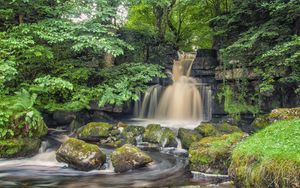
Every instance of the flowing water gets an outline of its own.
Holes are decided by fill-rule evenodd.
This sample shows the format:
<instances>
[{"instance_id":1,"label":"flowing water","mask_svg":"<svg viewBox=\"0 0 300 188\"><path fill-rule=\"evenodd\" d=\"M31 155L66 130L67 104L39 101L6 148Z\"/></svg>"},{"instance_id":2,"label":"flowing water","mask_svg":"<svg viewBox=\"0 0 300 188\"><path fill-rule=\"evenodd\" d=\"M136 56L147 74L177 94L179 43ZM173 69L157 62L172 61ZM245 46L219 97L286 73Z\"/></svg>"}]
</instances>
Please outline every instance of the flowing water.
<instances>
[{"instance_id":1,"label":"flowing water","mask_svg":"<svg viewBox=\"0 0 300 188\"><path fill-rule=\"evenodd\" d=\"M135 102L134 111L135 116L141 119L153 119L161 121L171 121L175 122L182 121L201 121L206 120L206 121L211 119L211 91L210 86L205 85L200 83L194 78L190 76L192 67L193 66L194 56L181 55L179 60L174 62L172 72L172 79L173 83L166 87L157 84L150 87L148 89L143 96L140 97L140 101Z\"/></svg>"},{"instance_id":2,"label":"flowing water","mask_svg":"<svg viewBox=\"0 0 300 188\"><path fill-rule=\"evenodd\" d=\"M102 149L107 155L107 162L100 169L87 172L80 171L68 168L67 164L58 162L55 157L55 152L61 143L59 142L65 139L66 135L52 135L50 134L42 144L38 154L30 158L23 158L7 160L8 159L0 159L0 187L7 188L48 187L58 188L95 187L115 187L119 188L124 187L177 187L191 185L195 185L203 187L209 187L216 186L224 188L233 187L228 184L218 184L221 180L212 179L208 179L202 176L195 178L190 173L187 168L188 163L186 155L186 151L181 149L179 144L178 148L163 148L159 151L149 151L148 153L154 160L154 162L145 167L121 174L115 173L109 157L110 153L114 150L102 148ZM138 143L142 142L140 135L137 139Z\"/></svg>"}]
</instances>

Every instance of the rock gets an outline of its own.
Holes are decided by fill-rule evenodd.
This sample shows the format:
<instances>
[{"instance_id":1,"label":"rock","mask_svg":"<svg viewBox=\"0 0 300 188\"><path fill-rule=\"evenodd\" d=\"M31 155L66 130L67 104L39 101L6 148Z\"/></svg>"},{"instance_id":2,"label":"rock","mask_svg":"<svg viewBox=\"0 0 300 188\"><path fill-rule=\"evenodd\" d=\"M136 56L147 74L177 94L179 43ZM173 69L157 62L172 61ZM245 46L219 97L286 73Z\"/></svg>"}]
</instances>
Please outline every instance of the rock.
<instances>
[{"instance_id":1,"label":"rock","mask_svg":"<svg viewBox=\"0 0 300 188\"><path fill-rule=\"evenodd\" d=\"M231 124L224 122L226 123L223 123L217 126L217 130L224 134L230 134L236 132L242 132L242 131L239 127L235 125L231 125Z\"/></svg>"},{"instance_id":2,"label":"rock","mask_svg":"<svg viewBox=\"0 0 300 188\"><path fill-rule=\"evenodd\" d=\"M0 158L6 158L25 157L29 157L34 155L37 154L41 143L40 139L24 138L13 138L15 139L0 140Z\"/></svg>"},{"instance_id":3,"label":"rock","mask_svg":"<svg viewBox=\"0 0 300 188\"><path fill-rule=\"evenodd\" d=\"M199 171L204 173L217 174L227 174L227 170L230 164L231 160L231 155L232 151L237 143L241 141L247 135L244 133L235 133L231 134L214 137L206 137L202 139L198 142L191 144L189 151L189 155L190 167L192 171Z\"/></svg>"},{"instance_id":4,"label":"rock","mask_svg":"<svg viewBox=\"0 0 300 188\"><path fill-rule=\"evenodd\" d=\"M72 112L61 111L57 111L53 113L53 118L57 123L59 125L66 125L71 123L76 117L76 115Z\"/></svg>"},{"instance_id":5,"label":"rock","mask_svg":"<svg viewBox=\"0 0 300 188\"><path fill-rule=\"evenodd\" d=\"M111 158L112 162L115 172L123 172L141 167L142 167L153 161L151 157L144 152L142 151L138 148L134 146L129 144L126 144L120 148L116 149L111 155Z\"/></svg>"},{"instance_id":6,"label":"rock","mask_svg":"<svg viewBox=\"0 0 300 188\"><path fill-rule=\"evenodd\" d=\"M280 108L272 110L271 113L263 115L258 117L252 122L252 127L255 129L253 130L258 130L262 129L266 127L272 123L276 121L283 120L289 120L296 119L300 118L300 107L296 107L298 108Z\"/></svg>"},{"instance_id":7,"label":"rock","mask_svg":"<svg viewBox=\"0 0 300 188\"><path fill-rule=\"evenodd\" d=\"M110 136L110 132L113 128L114 127L110 124L102 122L91 122L84 126L79 129L78 128L77 134L78 132L78 138L82 140L89 141L100 141L100 139L106 138Z\"/></svg>"},{"instance_id":8,"label":"rock","mask_svg":"<svg viewBox=\"0 0 300 188\"><path fill-rule=\"evenodd\" d=\"M164 128L162 127L158 124L149 124L146 128L144 133L143 136L143 140L147 142L160 144L160 146L167 147L176 147L177 145L176 137L174 132L169 128Z\"/></svg>"},{"instance_id":9,"label":"rock","mask_svg":"<svg viewBox=\"0 0 300 188\"><path fill-rule=\"evenodd\" d=\"M86 171L89 171L101 167L106 160L106 156L100 149L97 145L85 143L85 142L74 138L70 138L65 142L63 143L57 151L56 153L56 157L57 161L66 163L71 167L75 169Z\"/></svg>"},{"instance_id":10,"label":"rock","mask_svg":"<svg viewBox=\"0 0 300 188\"><path fill-rule=\"evenodd\" d=\"M197 128L196 126L195 130L204 137L213 136L219 135L220 134L218 130L216 128L212 123L201 123Z\"/></svg>"},{"instance_id":11,"label":"rock","mask_svg":"<svg viewBox=\"0 0 300 188\"><path fill-rule=\"evenodd\" d=\"M125 128L129 125L126 125L126 124L122 122L118 122L117 124L117 128Z\"/></svg>"},{"instance_id":12,"label":"rock","mask_svg":"<svg viewBox=\"0 0 300 188\"><path fill-rule=\"evenodd\" d=\"M182 146L184 149L188 149L193 142L195 142L199 141L202 137L197 131L183 128L180 128L178 131L178 136L181 141L182 145Z\"/></svg>"},{"instance_id":13,"label":"rock","mask_svg":"<svg viewBox=\"0 0 300 188\"><path fill-rule=\"evenodd\" d=\"M122 138L124 138L126 144L127 143L135 145L136 143L136 137L143 134L145 130L145 128L140 126L128 126L123 130L122 134Z\"/></svg>"}]
</instances>

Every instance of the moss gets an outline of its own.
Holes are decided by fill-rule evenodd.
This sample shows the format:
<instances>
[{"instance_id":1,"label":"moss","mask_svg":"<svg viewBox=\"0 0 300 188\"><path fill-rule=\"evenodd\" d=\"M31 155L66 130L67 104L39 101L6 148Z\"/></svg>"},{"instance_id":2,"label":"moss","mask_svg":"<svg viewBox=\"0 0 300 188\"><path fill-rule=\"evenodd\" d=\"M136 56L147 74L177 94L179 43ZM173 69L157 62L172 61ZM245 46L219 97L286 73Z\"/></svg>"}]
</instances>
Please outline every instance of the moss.
<instances>
[{"instance_id":1,"label":"moss","mask_svg":"<svg viewBox=\"0 0 300 188\"><path fill-rule=\"evenodd\" d=\"M232 151L236 144L240 141L245 137L245 133L234 133L232 134L224 135L216 137L206 137L202 139L198 142L192 143L189 150L189 154L190 166L191 170L195 171L199 171L209 173L218 173L227 174L227 170L229 166L230 162L230 156Z\"/></svg>"},{"instance_id":2,"label":"moss","mask_svg":"<svg viewBox=\"0 0 300 188\"><path fill-rule=\"evenodd\" d=\"M202 124L195 128L196 131L204 137L213 136L219 135L219 131L216 128L212 123L201 123Z\"/></svg>"},{"instance_id":3,"label":"moss","mask_svg":"<svg viewBox=\"0 0 300 188\"><path fill-rule=\"evenodd\" d=\"M176 137L175 133L169 128L164 128L162 127L158 124L149 124L146 128L144 133L143 135L144 141L152 143L156 143L161 145L162 146L177 146Z\"/></svg>"},{"instance_id":4,"label":"moss","mask_svg":"<svg viewBox=\"0 0 300 188\"><path fill-rule=\"evenodd\" d=\"M16 139L0 140L0 158L8 158L23 157L27 157L35 155L38 152L41 142L39 139L23 138L14 138Z\"/></svg>"},{"instance_id":5,"label":"moss","mask_svg":"<svg viewBox=\"0 0 300 188\"><path fill-rule=\"evenodd\" d=\"M106 159L106 155L102 152L98 146L93 144L89 144L81 140L79 140L74 138L70 138L65 142L63 143L57 151L56 154L56 158L59 162L63 162L69 164L70 167L77 169L86 171L94 169L99 167L104 163Z\"/></svg>"},{"instance_id":6,"label":"moss","mask_svg":"<svg viewBox=\"0 0 300 188\"><path fill-rule=\"evenodd\" d=\"M282 120L286 120L299 119L300 117L300 107L296 108L280 108L272 110L271 113L264 115L258 117L253 121L252 126L255 130L259 130L264 128L276 121Z\"/></svg>"},{"instance_id":7,"label":"moss","mask_svg":"<svg viewBox=\"0 0 300 188\"><path fill-rule=\"evenodd\" d=\"M202 137L199 133L193 130L181 128L178 131L178 136L181 140L182 144L182 146L184 149L188 149L193 142L195 142L199 141Z\"/></svg>"},{"instance_id":8,"label":"moss","mask_svg":"<svg viewBox=\"0 0 300 188\"><path fill-rule=\"evenodd\" d=\"M232 162L229 169L230 175L238 186L243 187L299 187L300 185L300 119L296 120L285 120L276 122L263 130L251 136L247 139L239 144L234 150L232 156Z\"/></svg>"},{"instance_id":9,"label":"moss","mask_svg":"<svg viewBox=\"0 0 300 188\"><path fill-rule=\"evenodd\" d=\"M135 145L136 143L136 137L143 134L145 130L145 128L140 126L127 126L123 131L121 135L122 135L122 137L125 141L125 143L131 144Z\"/></svg>"},{"instance_id":10,"label":"moss","mask_svg":"<svg viewBox=\"0 0 300 188\"><path fill-rule=\"evenodd\" d=\"M111 155L111 157L112 163L116 172L123 172L134 169L140 167L144 166L149 163L153 161L151 157L149 155L142 151L138 148L134 146L129 144L126 144L120 148L116 149Z\"/></svg>"},{"instance_id":11,"label":"moss","mask_svg":"<svg viewBox=\"0 0 300 188\"><path fill-rule=\"evenodd\" d=\"M96 141L100 140L101 138L105 138L109 137L110 131L112 130L113 126L110 124L102 122L92 122L82 127L77 131L78 133L78 138L83 140Z\"/></svg>"},{"instance_id":12,"label":"moss","mask_svg":"<svg viewBox=\"0 0 300 188\"><path fill-rule=\"evenodd\" d=\"M222 133L226 134L230 134L236 132L242 132L242 131L239 127L235 125L231 125L231 124L224 122L226 123L223 123L217 126L218 131L220 131Z\"/></svg>"}]
</instances>

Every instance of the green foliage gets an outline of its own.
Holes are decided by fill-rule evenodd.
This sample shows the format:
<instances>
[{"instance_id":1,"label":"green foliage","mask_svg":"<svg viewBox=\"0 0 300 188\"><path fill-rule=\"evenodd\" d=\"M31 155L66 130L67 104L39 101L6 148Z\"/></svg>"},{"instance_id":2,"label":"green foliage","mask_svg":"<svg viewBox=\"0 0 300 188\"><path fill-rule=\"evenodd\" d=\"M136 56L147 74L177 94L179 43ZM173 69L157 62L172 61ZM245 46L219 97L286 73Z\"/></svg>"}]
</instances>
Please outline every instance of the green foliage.
<instances>
[{"instance_id":1,"label":"green foliage","mask_svg":"<svg viewBox=\"0 0 300 188\"><path fill-rule=\"evenodd\" d=\"M212 33L209 24L209 20L215 16L228 11L231 3L227 0L215 0L211 1L203 0L165 0L153 1L143 0L139 1L133 0L133 4L130 6L129 11L128 21L126 24L127 28L158 36L161 40L166 40L176 45L180 49L186 51L192 51L196 48L212 48Z\"/></svg>"},{"instance_id":2,"label":"green foliage","mask_svg":"<svg viewBox=\"0 0 300 188\"><path fill-rule=\"evenodd\" d=\"M37 137L42 136L45 132L45 124L41 115L34 107L36 101L37 95L35 94L32 95L27 91L23 89L22 91L16 92L16 95L12 97L5 97L3 101L0 102L0 139L7 138L15 137L20 136Z\"/></svg>"},{"instance_id":3,"label":"green foliage","mask_svg":"<svg viewBox=\"0 0 300 188\"><path fill-rule=\"evenodd\" d=\"M251 112L254 115L258 113L259 111L259 103L254 104L252 105L248 103L249 102L245 100L246 97L242 95L234 95L233 89L228 85L223 85L220 92L218 94L218 98L220 102L223 101L224 103L224 111L226 112L232 117L236 120L240 120L240 117L241 113Z\"/></svg>"},{"instance_id":4,"label":"green foliage","mask_svg":"<svg viewBox=\"0 0 300 188\"><path fill-rule=\"evenodd\" d=\"M229 172L237 183L242 187L297 187L300 180L300 147L299 149L300 141L300 119L294 120L287 120L275 122L263 130L251 136L237 146L233 152L232 158L233 160L230 167Z\"/></svg>"},{"instance_id":5,"label":"green foliage","mask_svg":"<svg viewBox=\"0 0 300 188\"><path fill-rule=\"evenodd\" d=\"M256 72L262 79L260 80L259 87L255 94L271 93L276 91L276 87L288 86L299 93L300 82L299 73L300 68L299 59L300 48L299 45L299 23L300 2L293 0L285 1L281 0L261 1L250 0L248 1L234 0L232 10L227 14L221 15L215 18L211 21L211 25L215 33L215 37L218 38L221 46L221 57L225 67L232 59L247 71L251 70L254 66Z\"/></svg>"}]
</instances>

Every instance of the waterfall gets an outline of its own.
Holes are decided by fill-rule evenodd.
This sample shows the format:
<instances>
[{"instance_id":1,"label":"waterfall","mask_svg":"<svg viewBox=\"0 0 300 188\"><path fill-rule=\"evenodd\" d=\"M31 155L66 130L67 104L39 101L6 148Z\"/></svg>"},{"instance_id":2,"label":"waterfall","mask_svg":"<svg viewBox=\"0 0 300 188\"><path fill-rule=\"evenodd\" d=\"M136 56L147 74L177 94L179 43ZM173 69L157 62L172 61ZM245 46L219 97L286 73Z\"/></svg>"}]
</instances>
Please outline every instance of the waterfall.
<instances>
[{"instance_id":1,"label":"waterfall","mask_svg":"<svg viewBox=\"0 0 300 188\"><path fill-rule=\"evenodd\" d=\"M179 60L174 62L172 70L172 79L173 83L167 87L163 87L160 85L154 85L148 88L148 89L140 100L135 103L134 110L136 116L140 118L154 118L164 120L211 120L211 87L200 83L194 78L190 76L191 74L194 59L196 55L190 54L185 54L180 56Z\"/></svg>"}]
</instances>

